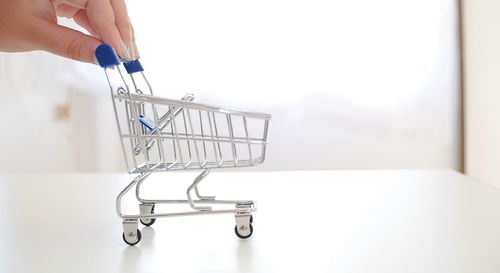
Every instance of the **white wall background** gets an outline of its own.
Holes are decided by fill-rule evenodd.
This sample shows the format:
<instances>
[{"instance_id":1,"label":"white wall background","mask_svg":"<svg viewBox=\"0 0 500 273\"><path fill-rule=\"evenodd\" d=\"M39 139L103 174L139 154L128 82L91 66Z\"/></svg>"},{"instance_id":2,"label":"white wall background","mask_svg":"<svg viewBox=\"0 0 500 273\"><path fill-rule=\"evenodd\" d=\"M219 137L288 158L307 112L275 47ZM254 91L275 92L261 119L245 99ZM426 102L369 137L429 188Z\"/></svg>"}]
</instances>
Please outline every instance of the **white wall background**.
<instances>
[{"instance_id":1,"label":"white wall background","mask_svg":"<svg viewBox=\"0 0 500 273\"><path fill-rule=\"evenodd\" d=\"M71 170L75 168L75 148L71 141L72 132L67 122L61 122L55 121L54 109L59 105L65 105L68 100L67 86L58 77L63 74L66 68L72 65L69 61L54 57L44 53L21 53L11 54L1 53L0 58L0 110L2 125L0 131L0 168L1 172L50 171Z\"/></svg>"},{"instance_id":2,"label":"white wall background","mask_svg":"<svg viewBox=\"0 0 500 273\"><path fill-rule=\"evenodd\" d=\"M462 1L464 54L464 81L466 104L466 132L465 136L466 152L465 170L467 174L500 188L500 124L497 120L500 116L500 71L500 16L500 1L475 0Z\"/></svg>"},{"instance_id":3,"label":"white wall background","mask_svg":"<svg viewBox=\"0 0 500 273\"><path fill-rule=\"evenodd\" d=\"M321 1L317 0L286 1L282 0L252 1L216 0L210 1L129 1L129 12L135 27L143 64L157 94L178 99L186 92L195 92L199 101L273 113L268 160L260 169L326 169L436 167L458 168L460 164L460 121L458 29L457 4L451 0L400 1L390 0ZM18 162L31 162L30 170L99 171L124 170L104 76L100 69L84 64L77 64L44 54L33 53L28 55L0 55L0 64L9 74L1 73L2 116L19 116L23 109L10 102L21 96L19 103L32 102L27 106L36 116L37 134L30 137L31 127L25 125L26 117L4 120L4 126L10 133L2 136L1 148L10 151L0 155L1 171L24 170ZM60 101L71 108L70 120L53 122L53 108ZM10 87L21 81L23 86Z\"/></svg>"}]
</instances>

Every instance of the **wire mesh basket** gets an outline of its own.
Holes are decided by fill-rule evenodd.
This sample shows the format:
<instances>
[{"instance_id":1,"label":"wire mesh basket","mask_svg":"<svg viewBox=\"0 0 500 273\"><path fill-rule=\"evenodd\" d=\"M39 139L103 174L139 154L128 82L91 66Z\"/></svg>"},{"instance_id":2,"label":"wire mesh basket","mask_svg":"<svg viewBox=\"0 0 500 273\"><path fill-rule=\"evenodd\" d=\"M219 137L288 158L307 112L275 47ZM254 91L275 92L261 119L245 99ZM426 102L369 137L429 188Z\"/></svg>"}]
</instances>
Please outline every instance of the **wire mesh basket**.
<instances>
[{"instance_id":1,"label":"wire mesh basket","mask_svg":"<svg viewBox=\"0 0 500 273\"><path fill-rule=\"evenodd\" d=\"M191 169L203 169L253 166L262 163L265 157L267 130L269 121L269 115L201 104L191 102L193 95L187 95L181 100L172 100L149 95L129 93L124 90L113 95L120 135L128 168L131 173L156 172Z\"/></svg>"}]
</instances>

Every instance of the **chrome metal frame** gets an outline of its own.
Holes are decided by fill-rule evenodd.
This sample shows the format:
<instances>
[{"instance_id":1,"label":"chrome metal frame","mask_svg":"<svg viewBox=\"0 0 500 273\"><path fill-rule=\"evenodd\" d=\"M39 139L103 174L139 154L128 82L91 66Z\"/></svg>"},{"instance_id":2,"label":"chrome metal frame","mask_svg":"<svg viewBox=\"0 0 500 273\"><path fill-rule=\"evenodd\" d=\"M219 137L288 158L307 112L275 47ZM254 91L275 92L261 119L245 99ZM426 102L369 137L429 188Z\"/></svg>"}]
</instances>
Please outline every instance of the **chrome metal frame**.
<instances>
[{"instance_id":1,"label":"chrome metal frame","mask_svg":"<svg viewBox=\"0 0 500 273\"><path fill-rule=\"evenodd\" d=\"M209 214L249 214L257 210L255 201L249 200L216 200L215 197L202 197L196 192L198 199L192 199L190 195L204 177L208 174L208 169L197 176L195 180L188 189L187 193L188 199L145 199L140 196L140 189L142 184L151 173L140 174L116 197L116 210L119 217L125 220L134 220L164 217L168 217L187 216ZM144 215L140 214L124 214L121 209L122 197L135 187L137 200L142 204L189 204L192 210L172 213L157 213ZM208 206L199 206L196 204L229 205L234 205L238 207L234 209L219 209L215 210Z\"/></svg>"},{"instance_id":2,"label":"chrome metal frame","mask_svg":"<svg viewBox=\"0 0 500 273\"><path fill-rule=\"evenodd\" d=\"M153 96L152 87L143 72L131 74L128 82L119 66L115 66L110 69L104 68L108 80L123 153L129 173L138 175L121 192L116 199L116 211L119 217L123 219L124 239L130 244L136 244L140 239L138 228L138 220L149 221L156 218L213 214L235 214L238 236L251 236L250 216L256 209L256 203L251 200L217 200L215 196L205 196L200 193L198 186L210 172L210 169L254 166L264 162L269 122L272 116L266 114L192 102L195 96L188 94L180 100L174 100ZM179 200L165 199L149 199L141 197L141 186L153 172L175 171L173 170L202 170L186 191L186 199ZM140 204L140 214L127 214L122 211L122 198L135 187L135 198ZM191 210L165 213L151 212L155 204L188 204ZM261 125L261 134L253 135L248 125L250 119ZM154 128L147 128L138 121L145 116L153 117ZM240 118L242 127L238 133L235 127L235 118ZM225 209L214 209L212 205L231 205ZM110 76L112 72L117 74L118 81L114 83ZM145 89L140 86L141 79L145 84ZM193 123L193 114L197 119ZM241 154L241 149L245 150L245 154ZM138 73L142 78L135 78Z\"/></svg>"}]
</instances>

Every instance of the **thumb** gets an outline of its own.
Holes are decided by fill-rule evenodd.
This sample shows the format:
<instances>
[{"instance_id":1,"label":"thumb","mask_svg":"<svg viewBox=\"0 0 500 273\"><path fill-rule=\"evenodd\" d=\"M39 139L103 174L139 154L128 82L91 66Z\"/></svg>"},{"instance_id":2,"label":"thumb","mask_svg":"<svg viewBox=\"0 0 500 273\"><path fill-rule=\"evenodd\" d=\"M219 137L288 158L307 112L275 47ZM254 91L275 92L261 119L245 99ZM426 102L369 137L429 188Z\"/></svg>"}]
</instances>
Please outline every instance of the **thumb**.
<instances>
[{"instance_id":1,"label":"thumb","mask_svg":"<svg viewBox=\"0 0 500 273\"><path fill-rule=\"evenodd\" d=\"M58 55L64 57L79 61L90 63L95 63L95 50L102 42L96 38L66 27L58 25L52 22L41 20L37 26L37 30L32 33L36 48L50 52Z\"/></svg>"}]
</instances>

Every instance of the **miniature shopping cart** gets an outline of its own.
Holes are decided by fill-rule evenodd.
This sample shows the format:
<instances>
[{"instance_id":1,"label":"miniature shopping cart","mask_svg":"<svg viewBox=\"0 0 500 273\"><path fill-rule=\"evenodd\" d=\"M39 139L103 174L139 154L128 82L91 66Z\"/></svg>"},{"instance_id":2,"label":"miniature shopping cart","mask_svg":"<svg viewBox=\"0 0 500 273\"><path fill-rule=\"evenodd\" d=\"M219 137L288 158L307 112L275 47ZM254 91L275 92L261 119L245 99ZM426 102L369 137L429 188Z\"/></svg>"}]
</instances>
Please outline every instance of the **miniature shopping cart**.
<instances>
[{"instance_id":1,"label":"miniature shopping cart","mask_svg":"<svg viewBox=\"0 0 500 273\"><path fill-rule=\"evenodd\" d=\"M178 101L155 96L138 60L122 63L129 77L122 70L120 66L121 62L115 52L109 45L103 44L96 49L97 62L104 68L110 86L113 104L122 148L129 173L138 175L116 198L116 209L119 217L123 219L123 240L130 245L136 245L141 239L141 233L138 227L138 221L147 226L154 224L157 218L162 217L214 214L234 214L236 221L235 232L237 236L243 239L249 238L253 232L253 219L252 212L256 211L255 201L245 200L218 200L213 196L201 195L197 186L209 173L211 169L256 166L265 160L268 127L271 116L267 114L250 112L228 108L195 103L193 95L188 94ZM177 170L202 170L187 190L187 200L167 200L145 199L141 197L141 185L154 172L176 171ZM121 207L122 197L134 187L138 201L140 214L136 215L123 214ZM169 213L155 213L155 204L180 204L189 204L191 210ZM214 209L209 205L225 205L225 209Z\"/></svg>"}]
</instances>

